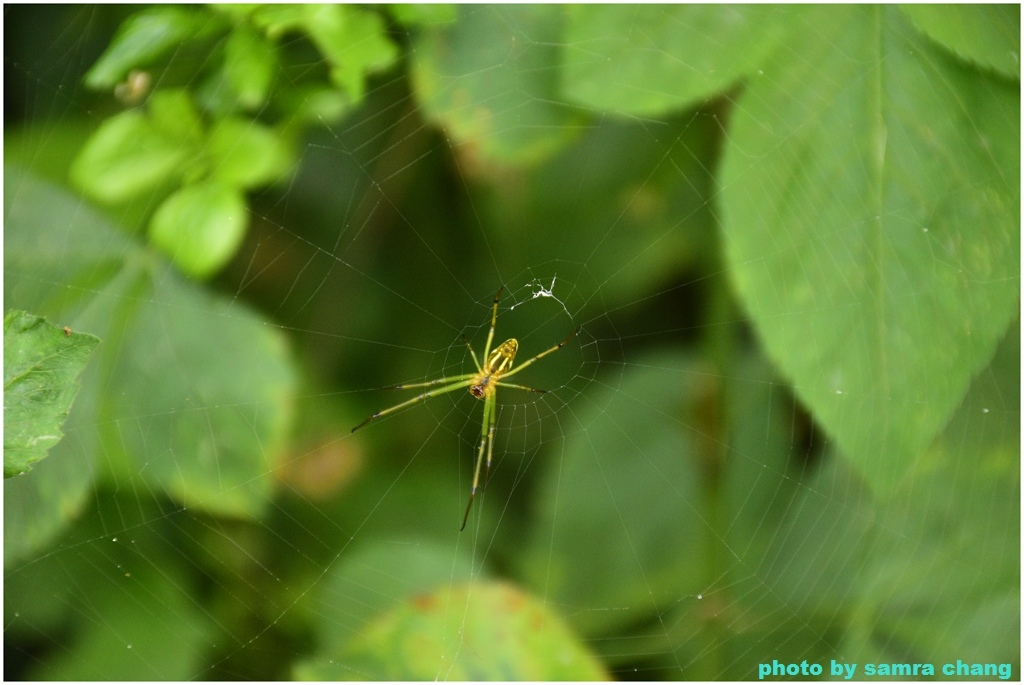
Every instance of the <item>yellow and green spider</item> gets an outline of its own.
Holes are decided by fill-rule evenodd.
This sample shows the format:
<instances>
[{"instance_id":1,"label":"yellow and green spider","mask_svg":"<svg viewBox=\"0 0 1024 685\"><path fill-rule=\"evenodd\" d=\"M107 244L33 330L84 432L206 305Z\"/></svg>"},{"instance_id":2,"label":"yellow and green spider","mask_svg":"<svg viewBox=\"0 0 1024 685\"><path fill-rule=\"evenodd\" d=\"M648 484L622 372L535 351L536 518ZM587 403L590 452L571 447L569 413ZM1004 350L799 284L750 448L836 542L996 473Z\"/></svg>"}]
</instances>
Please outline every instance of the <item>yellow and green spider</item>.
<instances>
[{"instance_id":1,"label":"yellow and green spider","mask_svg":"<svg viewBox=\"0 0 1024 685\"><path fill-rule=\"evenodd\" d=\"M395 385L385 389L404 389L442 386L424 392L411 399L375 413L352 429L353 433L378 418L430 398L466 387L474 397L484 401L482 426L470 497L460 530L464 529L478 488L480 472L485 452L487 456L485 482L491 466L493 454L493 441L497 417L496 394L498 386L543 394L547 391L508 382L503 380L518 373L540 359L560 349L578 334L581 327L577 327L564 340L529 359L514 369L512 367L518 348L518 340L510 338L492 350L491 345L494 337L499 301L504 288L500 288L494 298L490 326L483 354L483 366L467 339L463 335L463 340L472 357L477 370L471 373L444 377L421 383Z\"/></svg>"}]
</instances>

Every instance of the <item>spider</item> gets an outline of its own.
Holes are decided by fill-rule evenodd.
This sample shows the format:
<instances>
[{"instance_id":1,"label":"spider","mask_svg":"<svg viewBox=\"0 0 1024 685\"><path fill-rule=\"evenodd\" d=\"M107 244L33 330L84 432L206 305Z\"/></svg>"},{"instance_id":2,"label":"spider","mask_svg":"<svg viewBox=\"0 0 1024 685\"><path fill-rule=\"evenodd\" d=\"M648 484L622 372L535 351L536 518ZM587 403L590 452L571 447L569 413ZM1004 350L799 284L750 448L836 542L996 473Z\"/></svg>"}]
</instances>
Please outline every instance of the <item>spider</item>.
<instances>
[{"instance_id":1,"label":"spider","mask_svg":"<svg viewBox=\"0 0 1024 685\"><path fill-rule=\"evenodd\" d=\"M486 463L485 484L490 470L493 454L493 443L496 421L496 395L498 387L509 388L536 393L544 393L548 391L507 382L505 379L518 373L542 358L560 349L578 334L582 327L577 327L564 340L529 359L513 369L513 364L518 348L518 341L512 337L491 350L495 330L499 301L503 290L502 286L494 297L490 326L483 354L483 366L465 335L463 340L472 357L477 370L471 373L444 377L421 383L395 385L383 389L401 389L440 387L423 392L415 397L373 414L352 429L353 433L378 418L435 396L466 388L476 398L484 401L481 433L470 496L460 530L464 530L478 488L481 467L485 452L487 456Z\"/></svg>"}]
</instances>

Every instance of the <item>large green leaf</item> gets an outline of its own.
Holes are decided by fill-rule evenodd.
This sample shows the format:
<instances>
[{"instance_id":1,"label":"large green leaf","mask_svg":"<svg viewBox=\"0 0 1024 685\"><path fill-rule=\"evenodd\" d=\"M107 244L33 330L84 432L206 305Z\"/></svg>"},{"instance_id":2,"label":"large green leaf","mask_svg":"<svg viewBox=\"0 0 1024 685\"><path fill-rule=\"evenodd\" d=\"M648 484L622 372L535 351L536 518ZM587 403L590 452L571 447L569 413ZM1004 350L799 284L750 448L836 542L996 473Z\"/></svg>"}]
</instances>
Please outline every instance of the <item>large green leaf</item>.
<instances>
[{"instance_id":1,"label":"large green leaf","mask_svg":"<svg viewBox=\"0 0 1024 685\"><path fill-rule=\"evenodd\" d=\"M60 529L77 516L95 488L94 463L101 450L98 415L101 392L105 386L101 360L110 348L108 333L114 326L112 302L126 302L129 296L127 279L114 277L121 272L130 242L121 232L112 232L108 223L93 212L82 212L80 204L42 184L39 180L7 168L4 181L5 225L5 249L4 296L6 303L45 313L53 320L63 322L75 331L101 332L106 341L82 375L82 386L64 426L66 435L30 473L4 482L4 564L42 548ZM74 260L61 257L74 254ZM66 288L60 284L77 284Z\"/></svg>"},{"instance_id":2,"label":"large green leaf","mask_svg":"<svg viewBox=\"0 0 1024 685\"><path fill-rule=\"evenodd\" d=\"M283 338L239 304L190 287L166 269L140 285L138 292L149 305L138 308L124 325L125 343L119 351L119 363L111 369L103 416L111 423L104 434L114 477L121 483L142 479L188 506L233 516L257 516L266 504L273 481L272 469L284 442L291 415L290 394L294 380Z\"/></svg>"},{"instance_id":3,"label":"large green leaf","mask_svg":"<svg viewBox=\"0 0 1024 685\"><path fill-rule=\"evenodd\" d=\"M731 574L748 579L760 564L766 542L763 532L784 515L795 483L787 474L789 429L765 363L742 362L727 383L712 368L687 354L664 352L634 359L618 384L588 395L589 403L574 413L586 431L572 431L563 453L551 459L539 493L539 509L526 544L515 552L525 575L570 613L572 623L588 636L602 636L599 647L610 655L640 657L643 650L666 649L665 635L645 643L610 640L621 627L647 621L676 606L681 596L694 597L727 584ZM697 634L700 629L691 619L685 628ZM617 611L592 611L596 607L612 607ZM688 644L699 652L699 639ZM744 610L755 609L752 598Z\"/></svg>"},{"instance_id":4,"label":"large green leaf","mask_svg":"<svg viewBox=\"0 0 1024 685\"><path fill-rule=\"evenodd\" d=\"M97 357L103 373L85 383L82 394L95 392L94 416L85 428L99 433L99 442L88 458L123 486L166 493L189 506L235 515L254 515L265 505L272 482L272 465L282 445L290 417L289 397L294 380L283 338L239 302L215 296L185 282L150 252L92 213L82 202L28 176L5 173L5 199L8 203L5 227L5 299L15 305L41 312L74 328L96 332L106 340Z\"/></svg>"},{"instance_id":5,"label":"large green leaf","mask_svg":"<svg viewBox=\"0 0 1024 685\"><path fill-rule=\"evenodd\" d=\"M61 428L79 387L76 379L85 366L99 339L89 334L77 333L50 324L40 317L15 310L4 314L4 478L27 472L34 463L46 456L48 450L62 438Z\"/></svg>"},{"instance_id":6,"label":"large green leaf","mask_svg":"<svg viewBox=\"0 0 1024 685\"><path fill-rule=\"evenodd\" d=\"M75 641L52 658L42 663L33 673L33 679L64 681L119 681L188 679L195 673L204 645L202 641L204 627L202 609L184 592L187 588L181 578L149 567L118 583L109 581L92 587L84 603L75 609L91 620Z\"/></svg>"},{"instance_id":7,"label":"large green leaf","mask_svg":"<svg viewBox=\"0 0 1024 685\"><path fill-rule=\"evenodd\" d=\"M722 173L723 226L731 275L765 345L817 418L875 489L891 493L919 452L943 426L962 397L973 375L986 364L1015 310L1019 291L1019 95L1015 87L967 68L915 31L896 8L860 7L808 9L807 26L750 87L738 101Z\"/></svg>"},{"instance_id":8,"label":"large green leaf","mask_svg":"<svg viewBox=\"0 0 1024 685\"><path fill-rule=\"evenodd\" d=\"M299 673L300 678L326 680L417 680L434 679L457 680L598 680L606 677L600 665L557 616L542 603L515 587L503 583L477 582L444 586L429 593L417 596L375 619L350 642L345 652L333 661L303 668Z\"/></svg>"},{"instance_id":9,"label":"large green leaf","mask_svg":"<svg viewBox=\"0 0 1024 685\"><path fill-rule=\"evenodd\" d=\"M961 57L997 71L1012 78L1020 79L1020 4L993 4L971 3L967 4L917 5L904 5L900 7L923 32Z\"/></svg>"},{"instance_id":10,"label":"large green leaf","mask_svg":"<svg viewBox=\"0 0 1024 685\"><path fill-rule=\"evenodd\" d=\"M41 556L22 563L6 565L4 577L5 635L32 639L44 634L57 636L58 649L28 665L32 680L132 680L187 679L196 675L209 643L210 607L194 596L190 573L195 571L195 559L182 543L202 530L201 524L168 515L167 510L132 491L99 490L90 513L70 526L58 546Z\"/></svg>"},{"instance_id":11,"label":"large green leaf","mask_svg":"<svg viewBox=\"0 0 1024 685\"><path fill-rule=\"evenodd\" d=\"M412 55L412 76L419 101L427 117L444 126L453 140L488 161L509 164L536 162L548 156L576 135L575 123L581 121L579 110L559 102L557 61L558 43L561 39L561 8L551 5L464 5L459 7L458 21L426 33L417 39Z\"/></svg>"},{"instance_id":12,"label":"large green leaf","mask_svg":"<svg viewBox=\"0 0 1024 685\"><path fill-rule=\"evenodd\" d=\"M784 523L771 535L771 550L757 572L784 609L817 617L820 626L837 619L842 621L842 635L832 646L847 662L947 662L952 654L970 655L964 661L999 663L1019 660L1020 486L1020 359L1019 336L1014 329L1000 347L992 363L973 384L948 427L914 466L894 497L879 503L867 493L844 462L829 453L822 468L796 494Z\"/></svg>"},{"instance_id":13,"label":"large green leaf","mask_svg":"<svg viewBox=\"0 0 1024 685\"><path fill-rule=\"evenodd\" d=\"M953 653L970 654L972 662L1013 663L1014 674L1020 671L1020 548L1021 520L1020 423L1020 337L1018 320L1000 345L989 367L975 380L947 428L917 463L898 495L879 507L870 551L854 569L861 581L852 640L864 635L892 658L912 649L920 661L938 661Z\"/></svg>"},{"instance_id":14,"label":"large green leaf","mask_svg":"<svg viewBox=\"0 0 1024 685\"><path fill-rule=\"evenodd\" d=\"M785 34L791 9L768 5L679 5L605 4L568 7L565 35L563 92L574 101L591 107L640 116L658 116L703 101L726 90L739 78L753 71Z\"/></svg>"},{"instance_id":15,"label":"large green leaf","mask_svg":"<svg viewBox=\"0 0 1024 685\"><path fill-rule=\"evenodd\" d=\"M468 551L453 552L451 547L423 539L412 545L396 545L385 542L374 542L350 551L346 548L341 557L334 560L318 587L314 602L319 649L314 657L298 667L299 672L319 670L321 663L336 660L343 655L348 643L373 620L419 595L427 593L445 583L462 583L472 581L474 574L474 565ZM403 569L402 574L396 574L395 569Z\"/></svg>"},{"instance_id":16,"label":"large green leaf","mask_svg":"<svg viewBox=\"0 0 1024 685\"><path fill-rule=\"evenodd\" d=\"M589 428L567 444L564 456L550 462L551 475L544 479L532 537L518 559L534 585L545 588L548 596L567 609L575 625L588 635L598 635L614 626L640 621L665 608L663 603L683 593L700 591L702 564L685 564L684 559L698 559L703 532L696 434L687 428L700 378L689 359L664 354L637 359L618 387L593 396L588 411L581 411L579 421ZM595 606L623 608L613 612L587 612Z\"/></svg>"},{"instance_id":17,"label":"large green leaf","mask_svg":"<svg viewBox=\"0 0 1024 685\"><path fill-rule=\"evenodd\" d=\"M93 493L95 480L93 462L99 443L97 434L91 419L94 415L95 396L87 385L85 391L80 394L64 427L68 436L51 449L50 456L39 463L26 475L4 481L3 523L4 531L4 561L5 567L42 549L71 521L82 512Z\"/></svg>"}]
</instances>

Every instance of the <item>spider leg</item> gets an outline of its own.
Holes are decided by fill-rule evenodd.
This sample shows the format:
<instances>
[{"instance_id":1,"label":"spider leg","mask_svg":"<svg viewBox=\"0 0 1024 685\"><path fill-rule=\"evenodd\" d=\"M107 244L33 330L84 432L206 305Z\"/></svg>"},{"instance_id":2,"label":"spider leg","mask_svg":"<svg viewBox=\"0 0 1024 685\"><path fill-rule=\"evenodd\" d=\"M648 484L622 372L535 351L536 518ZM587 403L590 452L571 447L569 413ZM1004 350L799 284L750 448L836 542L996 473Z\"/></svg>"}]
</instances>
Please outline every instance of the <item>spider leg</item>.
<instances>
[{"instance_id":1,"label":"spider leg","mask_svg":"<svg viewBox=\"0 0 1024 685\"><path fill-rule=\"evenodd\" d=\"M493 455L493 439L496 421L495 392L491 392L485 400L483 421L482 419L481 439L478 450L478 455L475 467L471 493L460 531L464 530L478 487L481 467L483 460L485 447L487 451L487 472L485 476L485 485L489 473Z\"/></svg>"},{"instance_id":2,"label":"spider leg","mask_svg":"<svg viewBox=\"0 0 1024 685\"><path fill-rule=\"evenodd\" d=\"M478 371L482 373L482 368L478 359L469 341L464 334L461 335L462 339L465 344L471 355L475 365Z\"/></svg>"},{"instance_id":3,"label":"spider leg","mask_svg":"<svg viewBox=\"0 0 1024 685\"><path fill-rule=\"evenodd\" d=\"M579 326L571 332L567 338L550 348L538 354L509 371L503 374L503 377L509 377L521 371L533 363L546 356L560 349L574 338L580 331L583 326Z\"/></svg>"},{"instance_id":4,"label":"spider leg","mask_svg":"<svg viewBox=\"0 0 1024 685\"><path fill-rule=\"evenodd\" d=\"M537 393L547 393L547 390L539 389L517 384L513 384L502 381L495 381L496 386L511 388L526 391ZM505 374L506 376L509 374Z\"/></svg>"},{"instance_id":5,"label":"spider leg","mask_svg":"<svg viewBox=\"0 0 1024 685\"><path fill-rule=\"evenodd\" d=\"M496 396L497 387L492 390L492 407L490 415L488 443L488 451L484 481L483 480L485 489L489 480L489 476L493 457L494 437L496 426L497 409Z\"/></svg>"},{"instance_id":6,"label":"spider leg","mask_svg":"<svg viewBox=\"0 0 1024 685\"><path fill-rule=\"evenodd\" d=\"M381 388L381 390L402 390L421 387L428 387L463 380L467 380L475 374L460 374L462 375L444 377L430 381L418 383L398 384Z\"/></svg>"},{"instance_id":7,"label":"spider leg","mask_svg":"<svg viewBox=\"0 0 1024 685\"><path fill-rule=\"evenodd\" d=\"M491 322L489 332L486 341L485 348L483 354L483 359L487 360L490 354L494 334L496 326L496 321L499 301L503 291L503 286L501 286L495 296L493 302Z\"/></svg>"},{"instance_id":8,"label":"spider leg","mask_svg":"<svg viewBox=\"0 0 1024 685\"><path fill-rule=\"evenodd\" d=\"M352 429L353 433L379 417L392 413L398 410L425 400L432 397L463 388L468 387L469 382L468 378L460 378L460 380L451 383L442 387L422 393L411 399L375 413L370 416L361 423ZM415 384L421 386L433 384L433 382L429 382L424 384ZM438 381L450 381L452 378L445 378ZM406 387L416 387L414 386L403 386Z\"/></svg>"}]
</instances>

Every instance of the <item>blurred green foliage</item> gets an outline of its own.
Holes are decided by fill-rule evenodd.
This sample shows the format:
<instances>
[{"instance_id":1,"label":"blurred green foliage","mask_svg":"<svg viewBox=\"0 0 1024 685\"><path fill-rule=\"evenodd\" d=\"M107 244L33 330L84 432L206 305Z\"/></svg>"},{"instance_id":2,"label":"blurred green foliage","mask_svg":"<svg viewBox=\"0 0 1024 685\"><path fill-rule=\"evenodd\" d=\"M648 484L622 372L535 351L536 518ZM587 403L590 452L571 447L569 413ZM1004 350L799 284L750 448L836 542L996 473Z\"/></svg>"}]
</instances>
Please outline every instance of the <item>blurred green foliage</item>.
<instances>
[{"instance_id":1,"label":"blurred green foliage","mask_svg":"<svg viewBox=\"0 0 1024 685\"><path fill-rule=\"evenodd\" d=\"M100 337L60 440L30 472L5 480L5 677L53 679L320 678L754 678L759 662L1009 662L1020 675L1019 7L381 6L12 7L6 12L5 303ZM582 323L581 336L522 375L522 383L552 390L541 398L503 397L494 473L460 536L481 407L466 392L443 397L350 436L351 426L398 399L378 387L463 372L471 362L460 335L481 351L494 290L507 285L496 336L517 336L523 355L545 349Z\"/></svg>"}]
</instances>

